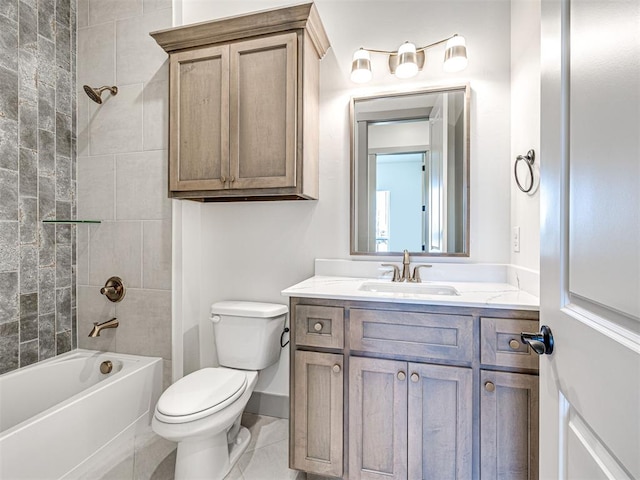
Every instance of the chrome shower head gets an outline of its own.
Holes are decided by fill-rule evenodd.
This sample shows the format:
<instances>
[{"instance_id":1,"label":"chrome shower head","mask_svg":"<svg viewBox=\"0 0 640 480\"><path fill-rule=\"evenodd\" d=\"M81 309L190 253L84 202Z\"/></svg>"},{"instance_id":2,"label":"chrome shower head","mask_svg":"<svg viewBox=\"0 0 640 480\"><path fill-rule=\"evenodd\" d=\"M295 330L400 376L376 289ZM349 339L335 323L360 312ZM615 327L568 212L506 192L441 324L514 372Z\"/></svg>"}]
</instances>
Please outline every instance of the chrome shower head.
<instances>
[{"instance_id":1,"label":"chrome shower head","mask_svg":"<svg viewBox=\"0 0 640 480\"><path fill-rule=\"evenodd\" d=\"M112 95L116 95L119 89L115 86L110 87L108 86L104 86L97 88L91 87L87 85L83 85L84 90L91 100L99 104L102 104L102 100L101 95L104 90L109 90Z\"/></svg>"}]
</instances>

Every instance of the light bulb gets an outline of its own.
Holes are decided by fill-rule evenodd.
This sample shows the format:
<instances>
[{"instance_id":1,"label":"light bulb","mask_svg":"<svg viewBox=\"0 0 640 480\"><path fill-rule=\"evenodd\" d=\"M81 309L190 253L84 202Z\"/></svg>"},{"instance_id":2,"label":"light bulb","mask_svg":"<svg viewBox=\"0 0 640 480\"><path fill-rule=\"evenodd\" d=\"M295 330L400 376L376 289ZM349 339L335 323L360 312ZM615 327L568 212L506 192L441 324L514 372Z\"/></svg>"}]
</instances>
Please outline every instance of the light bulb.
<instances>
[{"instance_id":1,"label":"light bulb","mask_svg":"<svg viewBox=\"0 0 640 480\"><path fill-rule=\"evenodd\" d=\"M464 37L457 35L448 40L446 45L445 56L443 67L444 71L449 73L458 72L466 68L468 62L466 49L466 45Z\"/></svg>"},{"instance_id":2,"label":"light bulb","mask_svg":"<svg viewBox=\"0 0 640 480\"><path fill-rule=\"evenodd\" d=\"M372 76L370 61L370 55L368 51L361 48L355 52L353 56L351 76L350 77L354 83L365 83L371 80Z\"/></svg>"},{"instance_id":3,"label":"light bulb","mask_svg":"<svg viewBox=\"0 0 640 480\"><path fill-rule=\"evenodd\" d=\"M398 64L395 71L396 77L403 79L410 78L416 75L419 70L417 63L417 59L416 48L414 44L406 41L398 50Z\"/></svg>"}]
</instances>

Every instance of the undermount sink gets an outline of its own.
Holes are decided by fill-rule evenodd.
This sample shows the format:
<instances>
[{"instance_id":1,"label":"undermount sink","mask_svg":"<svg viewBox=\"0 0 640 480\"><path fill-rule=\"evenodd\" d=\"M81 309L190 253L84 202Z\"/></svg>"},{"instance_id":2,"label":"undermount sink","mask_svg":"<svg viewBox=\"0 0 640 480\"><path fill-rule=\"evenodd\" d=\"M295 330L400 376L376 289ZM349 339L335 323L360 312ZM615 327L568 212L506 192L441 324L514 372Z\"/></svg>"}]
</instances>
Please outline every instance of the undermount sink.
<instances>
[{"instance_id":1,"label":"undermount sink","mask_svg":"<svg viewBox=\"0 0 640 480\"><path fill-rule=\"evenodd\" d=\"M360 291L387 293L419 294L428 295L444 295L449 296L460 295L458 291L453 287L445 285L413 283L404 283L396 282L392 283L384 282L364 282L359 288Z\"/></svg>"}]
</instances>

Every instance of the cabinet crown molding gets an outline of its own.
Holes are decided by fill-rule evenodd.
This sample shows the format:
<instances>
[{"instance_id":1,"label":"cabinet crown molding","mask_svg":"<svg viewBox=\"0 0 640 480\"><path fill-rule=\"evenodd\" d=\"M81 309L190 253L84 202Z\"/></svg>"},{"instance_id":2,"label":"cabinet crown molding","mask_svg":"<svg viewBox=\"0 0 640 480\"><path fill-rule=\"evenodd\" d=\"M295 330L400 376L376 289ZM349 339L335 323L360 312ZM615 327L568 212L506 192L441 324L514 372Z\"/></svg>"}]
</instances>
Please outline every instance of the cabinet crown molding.
<instances>
[{"instance_id":1,"label":"cabinet crown molding","mask_svg":"<svg viewBox=\"0 0 640 480\"><path fill-rule=\"evenodd\" d=\"M168 53L184 49L209 45L299 29L305 29L321 60L331 45L329 41L314 3L307 3L284 8L272 9L213 20L151 32L150 34L163 49Z\"/></svg>"}]
</instances>

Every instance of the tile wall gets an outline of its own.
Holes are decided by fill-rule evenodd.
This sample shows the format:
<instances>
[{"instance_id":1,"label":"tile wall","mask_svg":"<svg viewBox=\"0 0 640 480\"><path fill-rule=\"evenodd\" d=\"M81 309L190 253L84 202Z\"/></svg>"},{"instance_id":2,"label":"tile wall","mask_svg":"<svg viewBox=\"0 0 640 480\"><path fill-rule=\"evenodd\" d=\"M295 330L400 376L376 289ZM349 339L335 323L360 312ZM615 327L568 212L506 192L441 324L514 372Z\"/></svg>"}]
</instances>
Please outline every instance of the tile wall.
<instances>
[{"instance_id":1,"label":"tile wall","mask_svg":"<svg viewBox=\"0 0 640 480\"><path fill-rule=\"evenodd\" d=\"M1 0L0 5L0 374L76 348L75 250L75 226L43 224L42 220L75 217L76 151L75 127L76 15L76 0Z\"/></svg>"},{"instance_id":2,"label":"tile wall","mask_svg":"<svg viewBox=\"0 0 640 480\"><path fill-rule=\"evenodd\" d=\"M171 0L78 0L78 69L77 73L78 131L78 218L101 219L102 224L78 228L78 270L78 327L79 347L84 348L163 357L166 376L170 374L171 344L171 203L167 196L168 78L167 55L148 34L152 31L170 27L172 19ZM110 276L122 277L128 292L120 303L111 303L98 292ZM117 95L103 94L103 105L94 104L81 90L84 83L95 87L106 85L119 87ZM116 316L120 323L117 329L104 330L98 338L88 338L93 322L102 322Z\"/></svg>"}]
</instances>

